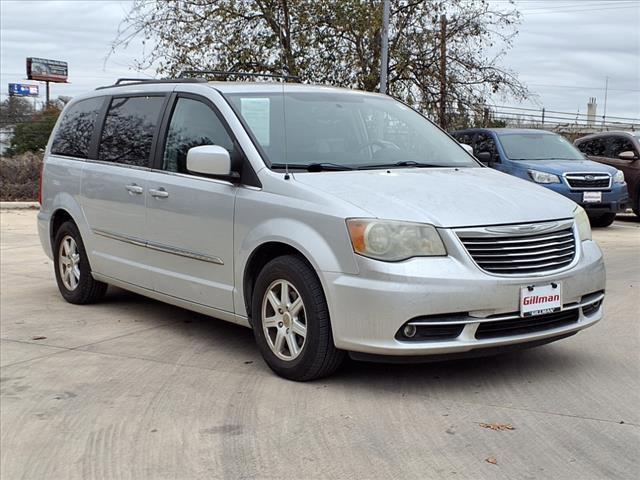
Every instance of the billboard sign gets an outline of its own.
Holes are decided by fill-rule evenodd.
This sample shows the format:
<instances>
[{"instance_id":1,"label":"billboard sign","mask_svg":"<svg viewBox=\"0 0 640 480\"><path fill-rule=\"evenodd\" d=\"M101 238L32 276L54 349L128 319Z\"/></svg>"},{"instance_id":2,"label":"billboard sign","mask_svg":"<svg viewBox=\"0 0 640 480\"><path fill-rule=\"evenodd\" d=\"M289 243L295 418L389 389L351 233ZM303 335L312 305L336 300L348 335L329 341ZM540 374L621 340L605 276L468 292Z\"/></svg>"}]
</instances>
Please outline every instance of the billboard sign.
<instances>
[{"instance_id":1,"label":"billboard sign","mask_svg":"<svg viewBox=\"0 0 640 480\"><path fill-rule=\"evenodd\" d=\"M67 62L31 57L26 59L27 77L28 79L33 80L63 83L67 81L68 73L68 66Z\"/></svg>"},{"instance_id":2,"label":"billboard sign","mask_svg":"<svg viewBox=\"0 0 640 480\"><path fill-rule=\"evenodd\" d=\"M9 96L35 97L39 96L39 85L23 84L13 83L9 83Z\"/></svg>"}]
</instances>

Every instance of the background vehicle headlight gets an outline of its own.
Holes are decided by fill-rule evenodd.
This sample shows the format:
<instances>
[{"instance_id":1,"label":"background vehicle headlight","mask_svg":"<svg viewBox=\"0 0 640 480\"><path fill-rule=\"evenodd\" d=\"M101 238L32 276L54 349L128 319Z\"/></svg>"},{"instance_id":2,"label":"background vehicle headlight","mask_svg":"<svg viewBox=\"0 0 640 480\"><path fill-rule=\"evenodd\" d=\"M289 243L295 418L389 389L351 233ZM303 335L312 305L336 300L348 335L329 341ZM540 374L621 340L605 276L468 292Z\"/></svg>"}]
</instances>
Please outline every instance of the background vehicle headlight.
<instances>
[{"instance_id":1,"label":"background vehicle headlight","mask_svg":"<svg viewBox=\"0 0 640 480\"><path fill-rule=\"evenodd\" d=\"M560 183L560 180L558 176L553 174L548 173L534 170L528 170L529 175L534 181L534 182L543 184Z\"/></svg>"},{"instance_id":2,"label":"background vehicle headlight","mask_svg":"<svg viewBox=\"0 0 640 480\"><path fill-rule=\"evenodd\" d=\"M352 245L355 252L364 256L385 261L398 261L420 256L446 256L446 250L436 229L431 225L416 223L370 219L347 219L347 225Z\"/></svg>"},{"instance_id":3,"label":"background vehicle headlight","mask_svg":"<svg viewBox=\"0 0 640 480\"><path fill-rule=\"evenodd\" d=\"M581 206L577 206L573 213L574 219L578 230L578 234L581 241L589 240L593 239L592 238L591 228L589 219L585 211Z\"/></svg>"},{"instance_id":4,"label":"background vehicle headlight","mask_svg":"<svg viewBox=\"0 0 640 480\"><path fill-rule=\"evenodd\" d=\"M617 170L616 174L614 175L613 180L616 183L624 183L625 181L624 173L620 170Z\"/></svg>"}]
</instances>

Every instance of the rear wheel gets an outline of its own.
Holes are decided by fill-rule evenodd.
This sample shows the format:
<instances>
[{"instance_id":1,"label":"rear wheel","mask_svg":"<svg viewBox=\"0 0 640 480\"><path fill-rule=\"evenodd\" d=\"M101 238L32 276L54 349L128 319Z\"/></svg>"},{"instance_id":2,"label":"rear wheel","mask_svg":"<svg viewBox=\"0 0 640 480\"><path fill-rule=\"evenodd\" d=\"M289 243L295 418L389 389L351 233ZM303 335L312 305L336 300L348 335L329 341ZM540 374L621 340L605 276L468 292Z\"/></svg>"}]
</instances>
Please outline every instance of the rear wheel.
<instances>
[{"instance_id":1,"label":"rear wheel","mask_svg":"<svg viewBox=\"0 0 640 480\"><path fill-rule=\"evenodd\" d=\"M589 216L590 223L592 227L607 227L611 225L614 221L616 217L616 213L607 213L602 215L594 216Z\"/></svg>"},{"instance_id":2,"label":"rear wheel","mask_svg":"<svg viewBox=\"0 0 640 480\"><path fill-rule=\"evenodd\" d=\"M314 271L304 260L297 256L287 255L271 260L258 275L252 298L252 318L254 335L263 357L271 369L282 377L298 381L307 381L329 375L335 371L343 361L344 353L334 346L327 304L321 284Z\"/></svg>"},{"instance_id":3,"label":"rear wheel","mask_svg":"<svg viewBox=\"0 0 640 480\"><path fill-rule=\"evenodd\" d=\"M60 293L66 301L75 304L85 304L97 302L105 295L108 285L93 279L87 255L77 226L72 221L67 221L60 226L54 238L54 267L56 279Z\"/></svg>"},{"instance_id":4,"label":"rear wheel","mask_svg":"<svg viewBox=\"0 0 640 480\"><path fill-rule=\"evenodd\" d=\"M633 210L636 216L640 217L640 194L639 192L638 198L634 207L633 206Z\"/></svg>"}]
</instances>

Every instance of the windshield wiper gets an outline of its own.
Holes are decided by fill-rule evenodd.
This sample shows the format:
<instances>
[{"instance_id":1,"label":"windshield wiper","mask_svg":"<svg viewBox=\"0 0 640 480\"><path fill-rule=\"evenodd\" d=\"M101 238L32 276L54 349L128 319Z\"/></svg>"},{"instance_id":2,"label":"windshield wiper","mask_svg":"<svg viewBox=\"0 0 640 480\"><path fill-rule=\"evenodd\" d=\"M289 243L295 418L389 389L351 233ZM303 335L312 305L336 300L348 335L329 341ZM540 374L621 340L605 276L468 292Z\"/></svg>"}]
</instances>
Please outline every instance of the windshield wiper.
<instances>
[{"instance_id":1,"label":"windshield wiper","mask_svg":"<svg viewBox=\"0 0 640 480\"><path fill-rule=\"evenodd\" d=\"M310 172L329 171L341 171L354 170L354 168L344 165L326 162L320 162L322 163L299 164L293 164L275 163L270 166L273 168L279 168L284 169L286 168L298 170L306 170Z\"/></svg>"},{"instance_id":2,"label":"windshield wiper","mask_svg":"<svg viewBox=\"0 0 640 480\"><path fill-rule=\"evenodd\" d=\"M375 164L363 165L358 167L359 170L381 168L404 167L430 168L444 167L442 165L438 165L419 162L408 160L406 161L401 161L393 163L383 164Z\"/></svg>"}]
</instances>

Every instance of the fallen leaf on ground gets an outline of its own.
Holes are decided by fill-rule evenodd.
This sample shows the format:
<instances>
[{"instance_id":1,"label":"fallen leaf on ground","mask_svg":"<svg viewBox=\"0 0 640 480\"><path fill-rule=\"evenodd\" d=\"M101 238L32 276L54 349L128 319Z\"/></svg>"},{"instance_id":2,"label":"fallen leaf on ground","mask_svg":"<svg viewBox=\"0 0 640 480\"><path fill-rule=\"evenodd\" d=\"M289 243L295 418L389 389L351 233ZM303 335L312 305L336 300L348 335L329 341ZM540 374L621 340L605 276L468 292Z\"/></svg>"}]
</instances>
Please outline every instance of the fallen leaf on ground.
<instances>
[{"instance_id":1,"label":"fallen leaf on ground","mask_svg":"<svg viewBox=\"0 0 640 480\"><path fill-rule=\"evenodd\" d=\"M491 423L479 423L480 427L489 429L497 431L512 430L516 429L511 424Z\"/></svg>"},{"instance_id":2,"label":"fallen leaf on ground","mask_svg":"<svg viewBox=\"0 0 640 480\"><path fill-rule=\"evenodd\" d=\"M497 459L494 457L487 457L484 461L490 464L497 465Z\"/></svg>"},{"instance_id":3,"label":"fallen leaf on ground","mask_svg":"<svg viewBox=\"0 0 640 480\"><path fill-rule=\"evenodd\" d=\"M42 340L48 338L45 336L34 336L33 335L32 340Z\"/></svg>"}]
</instances>

